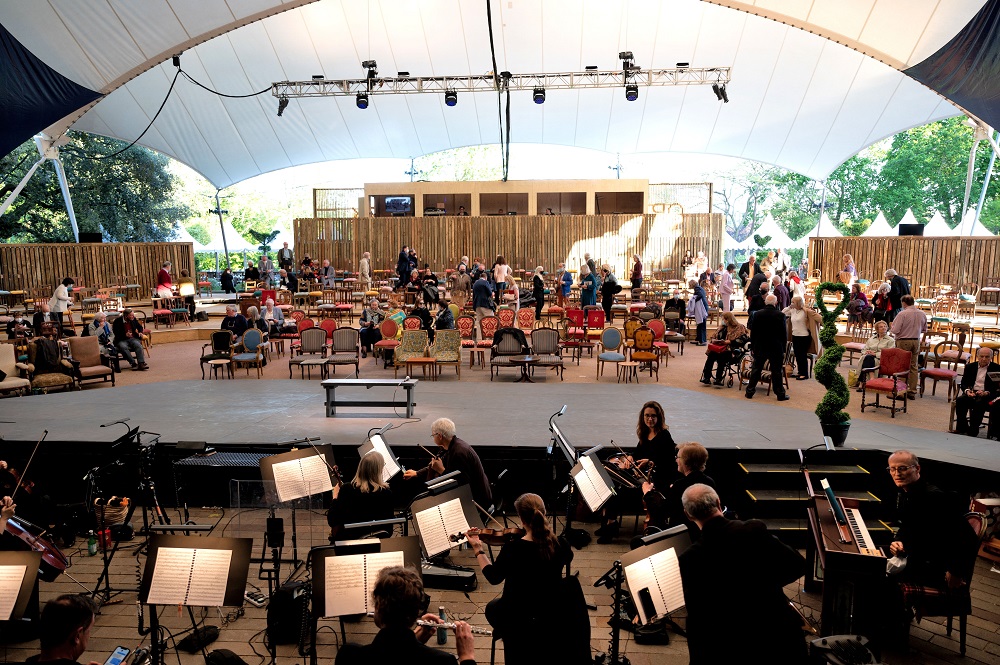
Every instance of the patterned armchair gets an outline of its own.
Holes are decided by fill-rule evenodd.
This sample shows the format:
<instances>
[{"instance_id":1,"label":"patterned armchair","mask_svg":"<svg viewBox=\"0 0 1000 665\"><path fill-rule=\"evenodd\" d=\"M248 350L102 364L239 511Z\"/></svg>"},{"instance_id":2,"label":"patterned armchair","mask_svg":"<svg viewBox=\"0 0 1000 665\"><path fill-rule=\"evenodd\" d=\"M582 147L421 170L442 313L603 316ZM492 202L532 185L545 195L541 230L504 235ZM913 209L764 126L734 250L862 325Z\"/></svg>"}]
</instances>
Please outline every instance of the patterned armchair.
<instances>
[{"instance_id":1,"label":"patterned armchair","mask_svg":"<svg viewBox=\"0 0 1000 665\"><path fill-rule=\"evenodd\" d=\"M648 368L652 379L654 371L658 382L659 358L659 354L654 344L655 336L651 329L646 326L642 326L635 330L631 355L631 360L640 363L640 370Z\"/></svg>"},{"instance_id":2,"label":"patterned armchair","mask_svg":"<svg viewBox=\"0 0 1000 665\"><path fill-rule=\"evenodd\" d=\"M26 372L32 390L40 390L43 394L54 389L63 389L68 390L78 386L75 381L73 364L67 360L60 357L57 342L51 340L39 339L28 344L28 354L27 363L17 363L17 367Z\"/></svg>"},{"instance_id":3,"label":"patterned armchair","mask_svg":"<svg viewBox=\"0 0 1000 665\"><path fill-rule=\"evenodd\" d=\"M435 358L438 366L447 365L453 365L456 369L457 376L461 379L461 368L462 336L459 330L456 329L452 330L439 330L435 337L435 341L430 350L430 356Z\"/></svg>"},{"instance_id":4,"label":"patterned armchair","mask_svg":"<svg viewBox=\"0 0 1000 665\"><path fill-rule=\"evenodd\" d=\"M394 376L398 376L398 368L405 366L406 359L417 357L424 357L428 346L428 335L426 330L404 330L402 335L401 344L395 349L394 356Z\"/></svg>"}]
</instances>

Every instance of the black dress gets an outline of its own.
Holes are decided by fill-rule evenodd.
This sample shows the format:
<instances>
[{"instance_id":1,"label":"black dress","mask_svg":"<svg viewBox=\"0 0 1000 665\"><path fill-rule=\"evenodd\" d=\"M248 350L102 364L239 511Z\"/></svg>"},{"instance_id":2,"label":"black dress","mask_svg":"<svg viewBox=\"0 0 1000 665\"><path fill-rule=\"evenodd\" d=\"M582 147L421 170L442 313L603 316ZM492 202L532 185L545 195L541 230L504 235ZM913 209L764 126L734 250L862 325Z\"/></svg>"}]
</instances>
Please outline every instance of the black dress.
<instances>
[{"instance_id":1,"label":"black dress","mask_svg":"<svg viewBox=\"0 0 1000 665\"><path fill-rule=\"evenodd\" d=\"M392 492L388 489L364 493L356 487L349 483L345 483L341 488L337 499L332 500L328 513L328 523L334 530L334 536L339 539L347 539L359 537L367 534L356 530L343 530L338 528L346 524L391 519L394 515L394 506Z\"/></svg>"}]
</instances>

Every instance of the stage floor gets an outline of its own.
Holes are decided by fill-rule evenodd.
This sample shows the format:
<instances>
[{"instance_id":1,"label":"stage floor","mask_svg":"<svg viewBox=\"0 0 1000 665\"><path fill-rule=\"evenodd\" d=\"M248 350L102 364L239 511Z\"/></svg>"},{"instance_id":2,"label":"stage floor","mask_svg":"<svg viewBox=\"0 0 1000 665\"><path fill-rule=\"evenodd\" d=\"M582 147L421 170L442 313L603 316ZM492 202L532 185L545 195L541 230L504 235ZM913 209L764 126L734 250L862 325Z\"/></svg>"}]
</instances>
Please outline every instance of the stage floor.
<instances>
[{"instance_id":1,"label":"stage floor","mask_svg":"<svg viewBox=\"0 0 1000 665\"><path fill-rule=\"evenodd\" d=\"M456 422L458 435L476 446L516 446L543 447L549 444L548 418L564 404L569 406L558 424L573 445L583 448L614 441L622 445L634 444L637 413L646 400L661 401L675 442L698 441L710 448L793 449L821 443L821 432L812 412L782 407L759 391L756 400L731 400L705 392L648 384L542 384L422 382L415 388L415 418L406 419L401 409L340 407L337 418L324 417L325 393L318 380L201 381L191 380L138 385L116 390L93 390L0 400L0 433L6 441L36 441L47 428L49 441L110 442L125 432L121 425L101 429L100 424L126 418L146 431L161 433L161 442L206 441L211 445L282 442L307 436L320 436L325 443L349 444L362 442L371 428L391 423L399 429L388 436L393 446L428 444L430 426L435 418L448 417ZM893 420L883 411L884 421L854 419L847 442L848 447L889 451L905 447L925 458L1000 472L1000 446L990 441L906 426L904 413ZM387 388L351 389L350 398L385 400Z\"/></svg>"}]
</instances>

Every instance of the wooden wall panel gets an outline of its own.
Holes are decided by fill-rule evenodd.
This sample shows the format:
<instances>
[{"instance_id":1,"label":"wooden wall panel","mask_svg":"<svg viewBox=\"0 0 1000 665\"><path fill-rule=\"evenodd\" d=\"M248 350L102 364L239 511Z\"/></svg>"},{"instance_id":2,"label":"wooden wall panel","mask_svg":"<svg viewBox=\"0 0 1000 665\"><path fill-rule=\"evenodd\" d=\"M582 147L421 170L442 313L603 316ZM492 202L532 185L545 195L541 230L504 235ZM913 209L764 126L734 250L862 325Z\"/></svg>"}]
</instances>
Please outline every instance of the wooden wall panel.
<instances>
[{"instance_id":1,"label":"wooden wall panel","mask_svg":"<svg viewBox=\"0 0 1000 665\"><path fill-rule=\"evenodd\" d=\"M0 244L0 288L10 290L49 286L53 288L67 276L81 277L85 286L103 286L119 284L118 276L135 276L143 287L142 296L147 298L156 281L156 276L163 262L172 261L172 275L179 275L181 269L192 270L194 264L193 243L165 242L161 243L93 243L71 244Z\"/></svg>"},{"instance_id":2,"label":"wooden wall panel","mask_svg":"<svg viewBox=\"0 0 1000 665\"><path fill-rule=\"evenodd\" d=\"M344 219L296 219L293 224L296 256L330 260L337 269L355 269L363 251L371 252L375 269L394 269L399 250L404 244L414 246L422 262L428 262L436 272L456 265L463 254L491 264L497 254L502 254L510 265L518 269L531 269L539 264L552 271L560 261L577 268L587 251L599 262L609 263L621 278L632 266L632 253L643 256L645 269L678 268L684 251L704 251L714 265L722 261L723 216L717 214L696 214L470 217L391 217Z\"/></svg>"},{"instance_id":3,"label":"wooden wall panel","mask_svg":"<svg viewBox=\"0 0 1000 665\"><path fill-rule=\"evenodd\" d=\"M860 277L867 279L882 279L885 269L892 268L909 279L916 295L916 287L944 283L957 285L961 282L975 282L983 287L986 278L1000 276L1000 238L893 237L845 238L811 238L809 247L810 269L821 269L824 281L835 278L845 253L852 254Z\"/></svg>"}]
</instances>

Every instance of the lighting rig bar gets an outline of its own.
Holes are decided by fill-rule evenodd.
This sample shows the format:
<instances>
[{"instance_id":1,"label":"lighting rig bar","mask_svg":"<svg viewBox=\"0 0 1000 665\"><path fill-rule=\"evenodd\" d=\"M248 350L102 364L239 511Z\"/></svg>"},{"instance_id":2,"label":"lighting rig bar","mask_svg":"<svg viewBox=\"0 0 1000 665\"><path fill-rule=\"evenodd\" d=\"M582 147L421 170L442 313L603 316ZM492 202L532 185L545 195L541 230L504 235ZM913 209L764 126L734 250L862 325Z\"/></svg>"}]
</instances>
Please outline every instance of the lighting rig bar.
<instances>
[{"instance_id":1,"label":"lighting rig bar","mask_svg":"<svg viewBox=\"0 0 1000 665\"><path fill-rule=\"evenodd\" d=\"M272 83L271 94L278 99L336 96L354 96L359 93L374 94L406 94L458 92L485 92L503 89L532 91L537 88L544 88L548 90L602 88L620 88L626 85L662 86L724 85L731 81L730 67L698 68L683 68L642 70L638 68L623 70L571 72L544 74L511 74L450 77L415 77L411 76L344 79L337 80L318 78L307 81L285 81Z\"/></svg>"}]
</instances>

